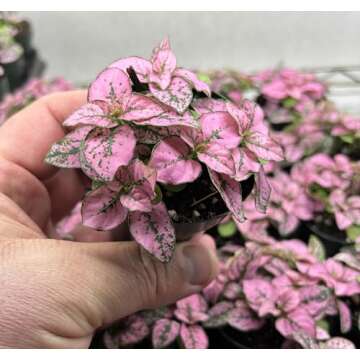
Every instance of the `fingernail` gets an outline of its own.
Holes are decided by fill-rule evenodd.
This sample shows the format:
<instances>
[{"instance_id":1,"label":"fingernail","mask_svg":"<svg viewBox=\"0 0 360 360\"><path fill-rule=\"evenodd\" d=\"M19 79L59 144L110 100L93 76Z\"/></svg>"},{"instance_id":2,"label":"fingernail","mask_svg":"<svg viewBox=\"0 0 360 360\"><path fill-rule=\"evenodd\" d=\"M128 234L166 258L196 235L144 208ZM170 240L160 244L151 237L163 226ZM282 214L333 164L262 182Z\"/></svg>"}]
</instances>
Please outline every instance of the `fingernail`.
<instances>
[{"instance_id":1,"label":"fingernail","mask_svg":"<svg viewBox=\"0 0 360 360\"><path fill-rule=\"evenodd\" d=\"M199 286L206 286L210 281L214 279L217 274L218 270L218 261L215 254L214 250L203 244L199 243L200 244L184 244L183 247L182 252L184 259L185 273L187 277L188 282L192 285Z\"/></svg>"}]
</instances>

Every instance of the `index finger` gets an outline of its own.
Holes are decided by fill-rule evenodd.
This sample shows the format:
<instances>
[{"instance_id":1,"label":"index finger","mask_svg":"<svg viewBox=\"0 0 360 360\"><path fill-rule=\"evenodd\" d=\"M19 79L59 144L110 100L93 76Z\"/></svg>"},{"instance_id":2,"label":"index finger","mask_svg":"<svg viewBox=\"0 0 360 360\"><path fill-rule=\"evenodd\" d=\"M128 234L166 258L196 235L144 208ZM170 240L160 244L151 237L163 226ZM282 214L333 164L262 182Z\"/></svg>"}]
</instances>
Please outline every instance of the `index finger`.
<instances>
[{"instance_id":1,"label":"index finger","mask_svg":"<svg viewBox=\"0 0 360 360\"><path fill-rule=\"evenodd\" d=\"M82 105L86 103L86 90L71 91L55 93L42 98L10 118L0 129L0 157L1 157L24 168L41 180L46 180L58 170L52 166L45 163L44 159L52 144L64 137L65 133L61 123L73 112Z\"/></svg>"}]
</instances>

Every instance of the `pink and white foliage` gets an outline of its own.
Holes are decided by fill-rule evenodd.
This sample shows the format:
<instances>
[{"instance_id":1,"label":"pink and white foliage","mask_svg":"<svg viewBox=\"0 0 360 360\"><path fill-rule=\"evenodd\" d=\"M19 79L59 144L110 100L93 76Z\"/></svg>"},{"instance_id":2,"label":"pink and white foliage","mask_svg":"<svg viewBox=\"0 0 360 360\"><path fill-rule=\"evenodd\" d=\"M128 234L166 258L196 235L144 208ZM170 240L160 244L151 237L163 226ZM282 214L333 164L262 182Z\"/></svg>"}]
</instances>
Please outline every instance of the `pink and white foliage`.
<instances>
[{"instance_id":1,"label":"pink and white foliage","mask_svg":"<svg viewBox=\"0 0 360 360\"><path fill-rule=\"evenodd\" d=\"M143 212L139 211L131 212L129 216L129 226L130 232L134 239L136 241L143 246L146 250L152 254L162 262L169 262L174 251L175 243L175 232L165 206L163 203L158 203L152 207L151 212Z\"/></svg>"},{"instance_id":2,"label":"pink and white foliage","mask_svg":"<svg viewBox=\"0 0 360 360\"><path fill-rule=\"evenodd\" d=\"M181 321L187 324L195 324L202 321L207 321L208 317L207 313L208 307L206 300L199 294L196 294L189 296L176 302L176 309L174 313L175 317Z\"/></svg>"},{"instance_id":3,"label":"pink and white foliage","mask_svg":"<svg viewBox=\"0 0 360 360\"><path fill-rule=\"evenodd\" d=\"M201 175L201 166L199 162L191 159L191 148L178 137L169 137L157 144L153 150L149 164L151 166L157 170L157 181L162 183L176 185L195 181Z\"/></svg>"},{"instance_id":4,"label":"pink and white foliage","mask_svg":"<svg viewBox=\"0 0 360 360\"><path fill-rule=\"evenodd\" d=\"M313 200L307 195L302 187L287 174L280 171L275 173L275 176L270 179L270 182L272 190L272 194L269 209L269 218L278 224L278 229L281 235L288 235L296 229L300 222L300 220L312 220L315 207Z\"/></svg>"},{"instance_id":5,"label":"pink and white foliage","mask_svg":"<svg viewBox=\"0 0 360 360\"><path fill-rule=\"evenodd\" d=\"M80 153L80 147L82 142L86 137L91 130L92 130L92 126L85 126L75 129L69 133L62 139L54 144L52 146L45 159L46 162L54 166L68 168L81 168Z\"/></svg>"},{"instance_id":6,"label":"pink and white foliage","mask_svg":"<svg viewBox=\"0 0 360 360\"><path fill-rule=\"evenodd\" d=\"M265 321L257 316L256 314L244 301L238 300L235 305L235 307L231 310L228 315L228 324L232 327L241 331L250 331L257 330L263 327Z\"/></svg>"},{"instance_id":7,"label":"pink and white foliage","mask_svg":"<svg viewBox=\"0 0 360 360\"><path fill-rule=\"evenodd\" d=\"M138 343L148 336L150 332L149 328L142 317L136 314L128 317L122 321L121 326L115 333L109 332L111 331L106 331L104 335L104 343L107 348L116 348L130 346Z\"/></svg>"},{"instance_id":8,"label":"pink and white foliage","mask_svg":"<svg viewBox=\"0 0 360 360\"><path fill-rule=\"evenodd\" d=\"M180 333L180 337L183 344L185 348L190 349L204 349L208 348L208 338L204 329L199 325L191 325L181 324Z\"/></svg>"},{"instance_id":9,"label":"pink and white foliage","mask_svg":"<svg viewBox=\"0 0 360 360\"><path fill-rule=\"evenodd\" d=\"M161 188L157 183L168 185L190 184L202 175L202 168L208 168L212 182L237 221L244 221L241 186L239 182L255 174L256 188L256 203L259 210L265 211L270 195L270 189L262 164L265 160L282 161L282 148L271 138L260 107L246 99L237 106L226 100L201 99L200 92L210 97L211 93L208 85L200 80L194 73L186 69L177 67L176 59L170 47L169 41L165 39L154 50L150 60L134 57L118 60L103 70L89 86L87 102L66 119L64 125L72 130L66 137L51 148L46 159L48 163L56 166L81 168L82 172L93 181L92 188L83 200L82 209L83 224L102 230L110 230L128 220L131 234L143 247L162 261L169 261L174 250L175 232L165 205L161 200Z\"/></svg>"},{"instance_id":10,"label":"pink and white foliage","mask_svg":"<svg viewBox=\"0 0 360 360\"><path fill-rule=\"evenodd\" d=\"M331 206L335 216L336 223L339 229L343 230L353 225L360 225L360 196L355 195L349 196L341 189L336 189L330 194L329 199Z\"/></svg>"},{"instance_id":11,"label":"pink and white foliage","mask_svg":"<svg viewBox=\"0 0 360 360\"><path fill-rule=\"evenodd\" d=\"M152 331L152 343L155 348L164 348L168 346L178 337L180 330L180 324L176 321L169 319L159 319L154 325Z\"/></svg>"}]
</instances>

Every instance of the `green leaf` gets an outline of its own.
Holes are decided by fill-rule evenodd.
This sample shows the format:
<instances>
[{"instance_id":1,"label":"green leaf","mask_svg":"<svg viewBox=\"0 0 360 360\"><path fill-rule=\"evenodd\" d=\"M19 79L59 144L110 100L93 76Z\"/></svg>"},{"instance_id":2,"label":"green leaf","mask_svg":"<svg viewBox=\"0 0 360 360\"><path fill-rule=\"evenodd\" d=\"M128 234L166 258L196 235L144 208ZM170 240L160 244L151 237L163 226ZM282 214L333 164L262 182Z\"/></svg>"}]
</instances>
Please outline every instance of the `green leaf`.
<instances>
[{"instance_id":1,"label":"green leaf","mask_svg":"<svg viewBox=\"0 0 360 360\"><path fill-rule=\"evenodd\" d=\"M309 189L312 196L317 199L326 203L327 200L329 196L329 191L321 187L320 185L316 184L312 184Z\"/></svg>"},{"instance_id":2,"label":"green leaf","mask_svg":"<svg viewBox=\"0 0 360 360\"><path fill-rule=\"evenodd\" d=\"M211 80L209 76L207 74L203 73L198 73L197 75L198 79L210 85L211 84Z\"/></svg>"},{"instance_id":3,"label":"green leaf","mask_svg":"<svg viewBox=\"0 0 360 360\"><path fill-rule=\"evenodd\" d=\"M194 110L190 110L190 112L192 116L195 120L198 120L200 118L200 114L196 111Z\"/></svg>"},{"instance_id":4,"label":"green leaf","mask_svg":"<svg viewBox=\"0 0 360 360\"><path fill-rule=\"evenodd\" d=\"M328 321L324 319L320 319L322 320L318 320L316 323L317 326L328 332L330 331L330 325Z\"/></svg>"},{"instance_id":5,"label":"green leaf","mask_svg":"<svg viewBox=\"0 0 360 360\"><path fill-rule=\"evenodd\" d=\"M355 241L358 236L359 238L360 234L360 225L353 225L346 229L346 233L348 238L353 241Z\"/></svg>"},{"instance_id":6,"label":"green leaf","mask_svg":"<svg viewBox=\"0 0 360 360\"><path fill-rule=\"evenodd\" d=\"M292 108L297 104L297 100L293 98L289 97L287 98L282 101L282 105L286 108Z\"/></svg>"},{"instance_id":7,"label":"green leaf","mask_svg":"<svg viewBox=\"0 0 360 360\"><path fill-rule=\"evenodd\" d=\"M308 246L311 253L314 256L320 261L324 261L326 257L326 251L324 246L320 239L314 235L311 235L309 239L309 243Z\"/></svg>"},{"instance_id":8,"label":"green leaf","mask_svg":"<svg viewBox=\"0 0 360 360\"><path fill-rule=\"evenodd\" d=\"M163 197L161 189L159 185L157 183L155 187L155 192L156 196L155 197L152 201L152 204L157 204L161 202Z\"/></svg>"},{"instance_id":9,"label":"green leaf","mask_svg":"<svg viewBox=\"0 0 360 360\"><path fill-rule=\"evenodd\" d=\"M217 230L220 236L224 238L226 238L231 237L237 233L237 228L235 223L233 222L235 221L229 221L229 222L222 224L218 225Z\"/></svg>"},{"instance_id":10,"label":"green leaf","mask_svg":"<svg viewBox=\"0 0 360 360\"><path fill-rule=\"evenodd\" d=\"M346 143L351 144L353 144L354 140L355 140L353 135L349 134L344 135L340 136L341 140Z\"/></svg>"}]
</instances>

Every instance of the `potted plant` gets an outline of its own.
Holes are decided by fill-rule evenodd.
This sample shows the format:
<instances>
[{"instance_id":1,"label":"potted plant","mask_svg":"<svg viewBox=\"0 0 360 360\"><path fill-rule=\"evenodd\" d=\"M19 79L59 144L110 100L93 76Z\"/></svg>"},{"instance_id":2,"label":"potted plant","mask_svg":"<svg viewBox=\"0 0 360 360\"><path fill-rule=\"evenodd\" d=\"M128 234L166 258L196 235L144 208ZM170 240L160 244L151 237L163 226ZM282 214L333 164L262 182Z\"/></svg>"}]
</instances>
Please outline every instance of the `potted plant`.
<instances>
[{"instance_id":1,"label":"potted plant","mask_svg":"<svg viewBox=\"0 0 360 360\"><path fill-rule=\"evenodd\" d=\"M326 243L326 248L334 254L339 251L342 246L346 245L346 241L359 243L360 229L360 199L359 195L360 187L359 183L360 170L359 163L352 161L346 156L342 154L338 154L333 157L320 153L308 158L294 166L292 170L292 175L305 190L307 194L313 198L317 203L317 207L313 221L308 223L309 228Z\"/></svg>"},{"instance_id":2,"label":"potted plant","mask_svg":"<svg viewBox=\"0 0 360 360\"><path fill-rule=\"evenodd\" d=\"M237 106L231 102L211 97L210 87L189 70L177 66L175 57L166 38L154 51L150 60L133 57L118 60L107 67L89 86L87 103L65 120L64 124L70 131L65 138L52 146L46 158L47 163L57 166L80 168L92 181L92 188L86 195L82 203L82 220L85 225L101 230L111 230L127 220L132 237L160 261L170 261L176 238L185 239L220 222L229 212L241 223L245 218L242 206L243 195L242 188L250 187L255 180L256 204L259 211L265 211L271 191L262 165L265 160L282 161L282 149L271 138L260 108L253 102L246 100Z\"/></svg>"},{"instance_id":3,"label":"potted plant","mask_svg":"<svg viewBox=\"0 0 360 360\"><path fill-rule=\"evenodd\" d=\"M40 76L44 68L44 64L38 57L36 52L31 45L31 26L27 21L11 13L4 12L0 12L0 63L4 69L8 82L10 90L12 91L25 83L30 77Z\"/></svg>"}]
</instances>

